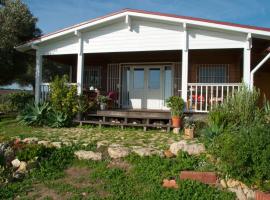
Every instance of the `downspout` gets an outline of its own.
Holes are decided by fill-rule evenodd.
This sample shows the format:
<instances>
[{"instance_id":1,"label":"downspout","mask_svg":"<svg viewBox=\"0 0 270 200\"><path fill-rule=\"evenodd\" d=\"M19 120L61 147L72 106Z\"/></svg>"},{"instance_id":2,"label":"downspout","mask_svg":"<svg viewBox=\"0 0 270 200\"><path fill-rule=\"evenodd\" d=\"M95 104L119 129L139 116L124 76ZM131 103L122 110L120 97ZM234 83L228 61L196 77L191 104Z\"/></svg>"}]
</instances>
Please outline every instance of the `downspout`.
<instances>
[{"instance_id":1,"label":"downspout","mask_svg":"<svg viewBox=\"0 0 270 200\"><path fill-rule=\"evenodd\" d=\"M250 76L251 79L250 84L250 88L253 89L254 83L254 75L263 65L270 57L270 51L267 56L251 71L251 78Z\"/></svg>"}]
</instances>

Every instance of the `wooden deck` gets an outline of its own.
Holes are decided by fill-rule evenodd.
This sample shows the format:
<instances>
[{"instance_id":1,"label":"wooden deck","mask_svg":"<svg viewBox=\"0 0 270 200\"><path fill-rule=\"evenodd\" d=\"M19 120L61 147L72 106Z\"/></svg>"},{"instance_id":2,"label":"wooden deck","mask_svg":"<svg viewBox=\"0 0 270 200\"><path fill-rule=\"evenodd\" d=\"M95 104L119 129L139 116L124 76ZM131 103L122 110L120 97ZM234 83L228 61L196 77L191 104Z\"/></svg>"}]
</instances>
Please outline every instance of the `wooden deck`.
<instances>
[{"instance_id":1,"label":"wooden deck","mask_svg":"<svg viewBox=\"0 0 270 200\"><path fill-rule=\"evenodd\" d=\"M123 129L125 127L143 127L144 132L145 131L149 128L163 128L167 130L168 133L172 127L171 124L171 116L169 111L157 110L145 110L123 109L115 109L113 110L102 110L104 111L99 110L93 113L89 113L86 119L84 120L75 120L74 122L82 124L95 124L100 126L104 125L115 126L119 126Z\"/></svg>"}]
</instances>

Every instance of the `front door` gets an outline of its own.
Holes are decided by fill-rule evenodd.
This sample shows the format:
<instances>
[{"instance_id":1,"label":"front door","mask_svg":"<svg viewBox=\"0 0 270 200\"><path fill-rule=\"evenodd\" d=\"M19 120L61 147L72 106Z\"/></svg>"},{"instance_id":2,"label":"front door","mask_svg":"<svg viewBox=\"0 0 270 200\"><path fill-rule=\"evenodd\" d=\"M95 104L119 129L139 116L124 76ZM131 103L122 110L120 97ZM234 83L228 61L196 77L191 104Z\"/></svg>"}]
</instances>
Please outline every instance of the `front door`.
<instances>
[{"instance_id":1,"label":"front door","mask_svg":"<svg viewBox=\"0 0 270 200\"><path fill-rule=\"evenodd\" d=\"M130 77L126 77L128 84L127 90L128 98L126 103L129 108L138 109L167 109L165 105L165 99L172 95L172 75L170 66L133 66L129 68L128 73L124 73Z\"/></svg>"}]
</instances>

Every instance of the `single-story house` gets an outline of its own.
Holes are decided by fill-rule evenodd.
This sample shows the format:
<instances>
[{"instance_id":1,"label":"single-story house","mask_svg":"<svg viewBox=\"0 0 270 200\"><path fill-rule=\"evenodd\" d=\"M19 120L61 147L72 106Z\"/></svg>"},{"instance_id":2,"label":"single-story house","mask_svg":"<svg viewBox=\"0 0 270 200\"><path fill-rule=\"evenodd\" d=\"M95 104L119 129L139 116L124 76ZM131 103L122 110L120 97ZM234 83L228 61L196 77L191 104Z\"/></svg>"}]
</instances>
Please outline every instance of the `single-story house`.
<instances>
[{"instance_id":1,"label":"single-story house","mask_svg":"<svg viewBox=\"0 0 270 200\"><path fill-rule=\"evenodd\" d=\"M176 95L182 96L187 104L187 112L208 112L213 105L223 102L225 98L240 87L242 81L251 88L255 85L270 99L270 64L269 60L270 54L270 28L258 27L176 15L130 9L125 9L118 12L113 13L60 30L43 36L15 48L22 52L36 52L36 79L35 96L36 102L43 100L48 92L49 83L44 83L42 79L42 58L50 59L70 66L70 82L78 85L78 95L92 88L97 88L105 93L112 92L118 93L117 107L122 109L145 110L167 110L165 101L169 96Z\"/></svg>"}]
</instances>

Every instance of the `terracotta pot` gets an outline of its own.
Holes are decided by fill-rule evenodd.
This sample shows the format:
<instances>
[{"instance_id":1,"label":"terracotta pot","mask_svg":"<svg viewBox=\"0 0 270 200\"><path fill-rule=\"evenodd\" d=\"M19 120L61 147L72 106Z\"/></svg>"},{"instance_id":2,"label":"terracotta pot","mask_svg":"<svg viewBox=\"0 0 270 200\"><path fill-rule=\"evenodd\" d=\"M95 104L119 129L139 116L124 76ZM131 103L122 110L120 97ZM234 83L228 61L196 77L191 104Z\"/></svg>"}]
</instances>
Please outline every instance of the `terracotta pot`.
<instances>
[{"instance_id":1,"label":"terracotta pot","mask_svg":"<svg viewBox=\"0 0 270 200\"><path fill-rule=\"evenodd\" d=\"M181 126L182 119L181 118L177 116L178 117L174 116L172 118L172 126L176 128L180 128Z\"/></svg>"}]
</instances>

